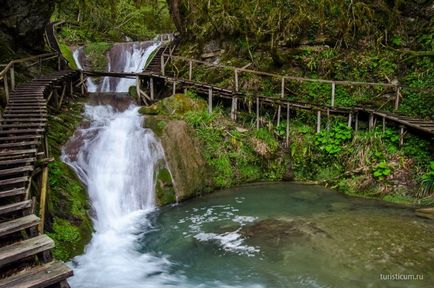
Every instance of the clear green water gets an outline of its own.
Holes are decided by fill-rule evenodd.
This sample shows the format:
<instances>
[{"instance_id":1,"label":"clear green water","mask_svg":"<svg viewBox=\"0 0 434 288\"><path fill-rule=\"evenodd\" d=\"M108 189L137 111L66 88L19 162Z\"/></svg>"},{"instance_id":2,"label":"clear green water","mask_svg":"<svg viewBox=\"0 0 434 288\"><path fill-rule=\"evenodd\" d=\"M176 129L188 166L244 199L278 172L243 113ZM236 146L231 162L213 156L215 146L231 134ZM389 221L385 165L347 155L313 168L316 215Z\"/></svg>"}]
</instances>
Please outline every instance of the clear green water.
<instances>
[{"instance_id":1,"label":"clear green water","mask_svg":"<svg viewBox=\"0 0 434 288\"><path fill-rule=\"evenodd\" d=\"M171 262L169 274L182 278L185 286L212 287L428 287L434 287L434 222L415 217L412 210L361 199L350 198L322 187L297 184L282 183L247 186L215 193L171 207L163 208L151 216L153 229L147 230L141 238L139 250L144 253L166 258ZM381 275L395 274L420 276L424 280L381 280Z\"/></svg>"}]
</instances>

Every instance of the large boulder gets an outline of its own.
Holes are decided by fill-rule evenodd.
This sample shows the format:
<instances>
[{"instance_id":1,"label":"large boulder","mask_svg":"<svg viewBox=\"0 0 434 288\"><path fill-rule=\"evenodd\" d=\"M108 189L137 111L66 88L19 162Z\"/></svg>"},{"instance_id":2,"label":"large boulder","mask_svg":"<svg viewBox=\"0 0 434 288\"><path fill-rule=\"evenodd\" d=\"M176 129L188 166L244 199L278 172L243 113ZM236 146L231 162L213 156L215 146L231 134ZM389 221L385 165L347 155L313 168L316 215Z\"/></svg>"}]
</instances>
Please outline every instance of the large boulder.
<instances>
[{"instance_id":1,"label":"large boulder","mask_svg":"<svg viewBox=\"0 0 434 288\"><path fill-rule=\"evenodd\" d=\"M2 62L8 58L12 58L16 51L22 49L28 51L40 50L44 45L44 40L43 35L46 24L48 23L54 10L55 2L51 0L25 1L27 0L3 0L0 5L0 53Z\"/></svg>"}]
</instances>

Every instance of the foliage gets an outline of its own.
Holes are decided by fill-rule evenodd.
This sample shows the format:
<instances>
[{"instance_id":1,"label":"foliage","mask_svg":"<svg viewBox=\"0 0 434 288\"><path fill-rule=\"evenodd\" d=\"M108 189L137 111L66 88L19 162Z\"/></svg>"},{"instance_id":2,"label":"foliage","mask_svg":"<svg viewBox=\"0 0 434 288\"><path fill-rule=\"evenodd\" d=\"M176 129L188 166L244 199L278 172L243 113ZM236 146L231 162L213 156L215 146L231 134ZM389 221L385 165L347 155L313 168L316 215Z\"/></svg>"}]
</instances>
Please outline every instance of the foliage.
<instances>
[{"instance_id":1,"label":"foliage","mask_svg":"<svg viewBox=\"0 0 434 288\"><path fill-rule=\"evenodd\" d=\"M319 150L325 150L328 154L332 155L336 155L338 153L342 150L342 144L350 140L352 136L352 129L344 124L342 123L338 123L328 130L324 130L317 134L316 139L316 144Z\"/></svg>"},{"instance_id":2,"label":"foliage","mask_svg":"<svg viewBox=\"0 0 434 288\"><path fill-rule=\"evenodd\" d=\"M434 193L434 161L433 161L431 162L429 167L430 167L429 171L425 173L422 177L422 192L419 196L423 197Z\"/></svg>"},{"instance_id":3,"label":"foliage","mask_svg":"<svg viewBox=\"0 0 434 288\"><path fill-rule=\"evenodd\" d=\"M60 35L69 44L83 44L87 42L115 42L124 41L126 37L136 40L150 39L159 33L164 33L173 31L173 27L167 7L166 1L162 0L143 0L139 1L129 0L77 0L73 1L57 1L54 15L52 16L53 20L60 19L68 20L71 24L63 28Z\"/></svg>"},{"instance_id":4,"label":"foliage","mask_svg":"<svg viewBox=\"0 0 434 288\"><path fill-rule=\"evenodd\" d=\"M87 44L84 48L85 55L86 55L90 62L91 67L97 71L103 71L107 70L108 61L107 59L106 52L111 49L112 45L108 43L104 42L92 42Z\"/></svg>"},{"instance_id":5,"label":"foliage","mask_svg":"<svg viewBox=\"0 0 434 288\"><path fill-rule=\"evenodd\" d=\"M376 179L381 180L383 180L392 173L392 170L390 166L383 160L373 168L373 175Z\"/></svg>"}]
</instances>

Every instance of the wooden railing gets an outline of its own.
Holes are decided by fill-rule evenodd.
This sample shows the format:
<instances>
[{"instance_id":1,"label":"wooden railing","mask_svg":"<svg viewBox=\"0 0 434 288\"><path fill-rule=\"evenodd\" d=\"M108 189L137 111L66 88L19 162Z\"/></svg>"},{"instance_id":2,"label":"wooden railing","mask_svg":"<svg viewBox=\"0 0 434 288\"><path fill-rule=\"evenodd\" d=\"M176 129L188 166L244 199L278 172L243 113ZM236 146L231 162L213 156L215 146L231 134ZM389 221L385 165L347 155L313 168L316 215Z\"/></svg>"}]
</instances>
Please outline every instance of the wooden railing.
<instances>
[{"instance_id":1,"label":"wooden railing","mask_svg":"<svg viewBox=\"0 0 434 288\"><path fill-rule=\"evenodd\" d=\"M233 71L234 83L234 90L239 93L240 87L240 73L248 73L260 76L265 76L280 79L281 87L280 98L285 98L285 86L287 81L309 82L313 82L327 84L331 84L330 106L335 107L336 86L362 86L371 87L375 86L394 89L395 93L394 110L398 110L399 106L399 102L402 97L399 83L364 82L356 81L332 80L320 79L316 79L276 74L254 70L250 69L224 65L207 62L175 55L165 53L162 55L161 66L162 75L166 75L166 67L169 61L172 60L180 61L188 64L188 80L193 80L193 65L196 64L203 65L215 68L219 68Z\"/></svg>"},{"instance_id":2,"label":"wooden railing","mask_svg":"<svg viewBox=\"0 0 434 288\"><path fill-rule=\"evenodd\" d=\"M3 65L4 67L0 73L0 80L3 80L5 94L5 98L2 103L7 104L9 100L10 92L14 90L16 85L15 72L15 65L24 63L28 62L32 62L29 67L42 62L57 58L58 60L58 67L61 62L61 55L56 52L51 53L47 53L29 57L13 60L7 64Z\"/></svg>"}]
</instances>

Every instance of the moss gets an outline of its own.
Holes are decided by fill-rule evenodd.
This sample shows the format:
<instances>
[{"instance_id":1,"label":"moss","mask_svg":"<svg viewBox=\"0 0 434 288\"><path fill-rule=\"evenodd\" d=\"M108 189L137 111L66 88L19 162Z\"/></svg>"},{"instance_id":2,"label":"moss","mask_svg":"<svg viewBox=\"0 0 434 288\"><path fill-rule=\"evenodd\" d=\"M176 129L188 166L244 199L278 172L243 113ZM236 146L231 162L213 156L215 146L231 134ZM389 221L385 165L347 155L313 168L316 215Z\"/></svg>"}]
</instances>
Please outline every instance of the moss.
<instances>
[{"instance_id":1,"label":"moss","mask_svg":"<svg viewBox=\"0 0 434 288\"><path fill-rule=\"evenodd\" d=\"M158 203L162 206L172 203L176 202L176 194L175 190L173 186L172 176L167 168L161 168L158 173L156 185L156 195Z\"/></svg>"},{"instance_id":2,"label":"moss","mask_svg":"<svg viewBox=\"0 0 434 288\"><path fill-rule=\"evenodd\" d=\"M106 54L111 48L112 46L113 45L105 42L90 42L85 46L84 51L86 56L89 60L92 67L94 69L98 71L104 71L107 69L108 61Z\"/></svg>"},{"instance_id":3,"label":"moss","mask_svg":"<svg viewBox=\"0 0 434 288\"><path fill-rule=\"evenodd\" d=\"M63 107L64 111L56 115L50 114L48 124L48 140L51 153L55 161L49 164L49 188L47 196L48 200L47 220L46 227L49 235L55 240L56 244L54 251L55 257L65 261L74 256L82 253L85 246L91 238L92 228L90 217L88 212L90 208L87 193L83 185L69 166L62 162L60 158L61 154L61 148L72 135L82 119L81 112L84 99L68 103Z\"/></svg>"},{"instance_id":4,"label":"moss","mask_svg":"<svg viewBox=\"0 0 434 288\"><path fill-rule=\"evenodd\" d=\"M146 107L142 107L139 111L141 114L148 115L166 115L174 117L182 115L190 111L197 110L202 110L207 107L207 103L203 100L195 98L195 96L182 94L176 94L176 95L166 98L150 106Z\"/></svg>"},{"instance_id":5,"label":"moss","mask_svg":"<svg viewBox=\"0 0 434 288\"><path fill-rule=\"evenodd\" d=\"M72 51L71 50L69 46L63 43L59 43L60 49L63 56L65 58L68 63L68 65L71 69L75 70L79 69L78 68L73 57Z\"/></svg>"}]
</instances>

